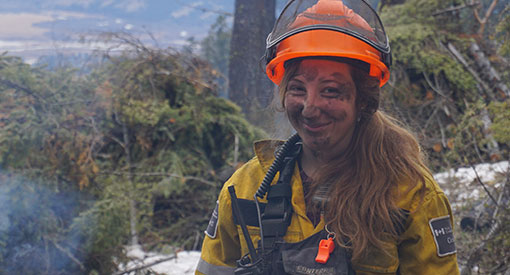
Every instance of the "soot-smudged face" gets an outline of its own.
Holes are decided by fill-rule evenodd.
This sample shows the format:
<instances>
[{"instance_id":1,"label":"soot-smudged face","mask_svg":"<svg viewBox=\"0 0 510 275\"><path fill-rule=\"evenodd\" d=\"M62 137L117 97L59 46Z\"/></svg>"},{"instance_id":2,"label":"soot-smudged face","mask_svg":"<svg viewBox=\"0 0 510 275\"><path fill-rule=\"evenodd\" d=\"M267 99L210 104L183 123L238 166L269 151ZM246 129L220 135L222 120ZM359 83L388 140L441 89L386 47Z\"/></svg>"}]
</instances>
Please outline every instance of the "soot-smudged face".
<instances>
[{"instance_id":1,"label":"soot-smudged face","mask_svg":"<svg viewBox=\"0 0 510 275\"><path fill-rule=\"evenodd\" d=\"M354 131L357 116L356 105L356 87L351 75L350 65L335 61L320 59L306 59L301 62L297 71L290 79L287 85L284 100L285 111L291 123L302 139L304 148L315 155L321 155L325 157L333 156L345 150L349 143Z\"/></svg>"}]
</instances>

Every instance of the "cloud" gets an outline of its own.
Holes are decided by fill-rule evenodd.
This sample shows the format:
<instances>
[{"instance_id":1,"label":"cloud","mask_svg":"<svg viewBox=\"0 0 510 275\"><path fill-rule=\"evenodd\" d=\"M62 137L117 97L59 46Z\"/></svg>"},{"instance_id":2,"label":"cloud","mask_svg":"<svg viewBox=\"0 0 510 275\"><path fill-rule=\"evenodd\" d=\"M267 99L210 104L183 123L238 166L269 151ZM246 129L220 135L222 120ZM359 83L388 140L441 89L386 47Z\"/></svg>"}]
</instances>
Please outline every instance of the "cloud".
<instances>
[{"instance_id":1,"label":"cloud","mask_svg":"<svg viewBox=\"0 0 510 275\"><path fill-rule=\"evenodd\" d=\"M189 45L189 41L184 39L177 39L169 41L169 44L173 46L182 46Z\"/></svg>"},{"instance_id":2,"label":"cloud","mask_svg":"<svg viewBox=\"0 0 510 275\"><path fill-rule=\"evenodd\" d=\"M107 21L100 21L102 22L98 22L96 25L96 26L101 27L107 27L109 26L109 22Z\"/></svg>"},{"instance_id":3,"label":"cloud","mask_svg":"<svg viewBox=\"0 0 510 275\"><path fill-rule=\"evenodd\" d=\"M88 8L95 5L99 5L102 9L103 8L111 6L117 9L122 10L126 12L134 12L139 10L145 7L147 0L57 0L47 1L43 1L42 8L47 8L70 7L75 6L84 8Z\"/></svg>"},{"instance_id":4,"label":"cloud","mask_svg":"<svg viewBox=\"0 0 510 275\"><path fill-rule=\"evenodd\" d=\"M43 38L44 36L50 29L46 27L40 27L41 23L51 23L51 22L68 20L72 18L76 18L80 19L87 18L101 18L101 16L75 12L61 11L49 11L37 14L35 13L0 13L0 26L10 26L6 27L0 28L0 38L12 38L14 37L24 39L34 39Z\"/></svg>"},{"instance_id":5,"label":"cloud","mask_svg":"<svg viewBox=\"0 0 510 275\"><path fill-rule=\"evenodd\" d=\"M36 61L38 57L42 55L48 55L55 54L56 52L69 54L72 53L90 53L96 50L105 50L114 48L121 51L125 46L119 46L115 44L100 41L96 42L82 43L77 41L67 42L43 41L28 40L26 41L10 41L0 40L0 49L7 51L11 54L24 57L24 59L29 58Z\"/></svg>"},{"instance_id":6,"label":"cloud","mask_svg":"<svg viewBox=\"0 0 510 275\"><path fill-rule=\"evenodd\" d=\"M90 6L92 4L98 0L55 0L48 2L44 3L45 6L50 7L61 7L80 6L86 8Z\"/></svg>"},{"instance_id":7,"label":"cloud","mask_svg":"<svg viewBox=\"0 0 510 275\"><path fill-rule=\"evenodd\" d=\"M31 38L42 37L48 30L48 29L36 26L35 25L39 23L55 21L55 18L53 16L46 14L16 13L5 13L0 15L0 26L10 26L0 28L0 38L17 37L24 37Z\"/></svg>"},{"instance_id":8,"label":"cloud","mask_svg":"<svg viewBox=\"0 0 510 275\"><path fill-rule=\"evenodd\" d=\"M193 8L187 6L171 13L171 16L175 18L178 18L189 15L193 9Z\"/></svg>"},{"instance_id":9,"label":"cloud","mask_svg":"<svg viewBox=\"0 0 510 275\"><path fill-rule=\"evenodd\" d=\"M145 7L146 3L145 2L147 1L143 0L125 0L127 1L123 1L117 4L115 7L122 9L127 12L135 12Z\"/></svg>"},{"instance_id":10,"label":"cloud","mask_svg":"<svg viewBox=\"0 0 510 275\"><path fill-rule=\"evenodd\" d=\"M105 0L107 1L102 1L101 6L102 7L106 7L111 5L116 1L114 0Z\"/></svg>"},{"instance_id":11,"label":"cloud","mask_svg":"<svg viewBox=\"0 0 510 275\"><path fill-rule=\"evenodd\" d=\"M178 10L171 13L171 16L175 18L179 18L184 16L188 16L195 8L200 6L204 3L200 1L198 2L192 3L191 5L187 5Z\"/></svg>"},{"instance_id":12,"label":"cloud","mask_svg":"<svg viewBox=\"0 0 510 275\"><path fill-rule=\"evenodd\" d=\"M147 0L106 0L104 1L99 1L102 8L110 6L114 6L113 7L124 11L129 13L131 12L135 12L146 7L146 4Z\"/></svg>"},{"instance_id":13,"label":"cloud","mask_svg":"<svg viewBox=\"0 0 510 275\"><path fill-rule=\"evenodd\" d=\"M16 49L19 49L26 45L27 44L19 41L16 41L0 40L0 47L1 49L5 49L9 51L12 51Z\"/></svg>"},{"instance_id":14,"label":"cloud","mask_svg":"<svg viewBox=\"0 0 510 275\"><path fill-rule=\"evenodd\" d=\"M89 14L77 12L63 11L48 11L46 13L54 17L59 20L65 20L79 18L77 19L92 18L104 18L104 16L103 15Z\"/></svg>"},{"instance_id":15,"label":"cloud","mask_svg":"<svg viewBox=\"0 0 510 275\"><path fill-rule=\"evenodd\" d=\"M200 19L204 20L211 17L215 15L213 12L207 11L209 12L204 12L201 16L200 14Z\"/></svg>"}]
</instances>

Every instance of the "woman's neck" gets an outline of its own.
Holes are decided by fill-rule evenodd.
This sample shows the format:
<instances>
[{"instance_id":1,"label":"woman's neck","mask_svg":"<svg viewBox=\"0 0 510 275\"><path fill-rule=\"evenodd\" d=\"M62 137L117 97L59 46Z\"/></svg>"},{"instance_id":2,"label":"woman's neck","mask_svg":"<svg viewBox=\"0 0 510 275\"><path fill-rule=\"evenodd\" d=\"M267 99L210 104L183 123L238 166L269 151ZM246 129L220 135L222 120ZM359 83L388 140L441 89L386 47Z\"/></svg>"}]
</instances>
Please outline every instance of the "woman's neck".
<instances>
[{"instance_id":1,"label":"woman's neck","mask_svg":"<svg viewBox=\"0 0 510 275\"><path fill-rule=\"evenodd\" d=\"M323 167L335 159L342 158L343 153L345 153L345 149L341 150L321 151L314 150L307 146L303 145L303 151L300 158L301 167L307 175L313 179L315 175L314 174L322 167Z\"/></svg>"},{"instance_id":2,"label":"woman's neck","mask_svg":"<svg viewBox=\"0 0 510 275\"><path fill-rule=\"evenodd\" d=\"M300 160L301 166L304 172L311 178L315 178L315 175L316 171L326 163L327 163L322 152L314 151L309 148L305 146L303 146L303 151L300 157Z\"/></svg>"}]
</instances>

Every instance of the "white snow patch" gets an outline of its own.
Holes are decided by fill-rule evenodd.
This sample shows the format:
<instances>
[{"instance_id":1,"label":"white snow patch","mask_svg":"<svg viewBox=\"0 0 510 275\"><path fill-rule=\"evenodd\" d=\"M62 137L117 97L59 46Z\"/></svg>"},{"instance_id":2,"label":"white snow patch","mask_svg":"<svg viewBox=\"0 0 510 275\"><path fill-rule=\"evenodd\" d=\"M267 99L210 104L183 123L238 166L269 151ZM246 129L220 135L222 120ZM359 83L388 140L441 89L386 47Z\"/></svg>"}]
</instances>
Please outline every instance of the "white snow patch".
<instances>
[{"instance_id":1,"label":"white snow patch","mask_svg":"<svg viewBox=\"0 0 510 275\"><path fill-rule=\"evenodd\" d=\"M146 270L151 270L157 274L178 275L184 275L193 274L200 258L200 251L181 251L174 254L167 255L143 251L140 246L131 246L126 248L128 249L127 256L132 259L128 264L119 266L119 270L129 270L156 262L164 259L171 258L172 259L147 267ZM127 273L128 274L135 274L135 272Z\"/></svg>"},{"instance_id":2,"label":"white snow patch","mask_svg":"<svg viewBox=\"0 0 510 275\"><path fill-rule=\"evenodd\" d=\"M477 174L482 182L490 183L496 181L496 173L505 173L508 168L508 161L504 161L500 162L491 164L487 163L478 164L474 166L474 170L472 167L462 167L455 170L451 169L448 171L440 173L433 175L437 182L445 183L454 179L464 183L468 183L477 180Z\"/></svg>"},{"instance_id":3,"label":"white snow patch","mask_svg":"<svg viewBox=\"0 0 510 275\"><path fill-rule=\"evenodd\" d=\"M509 166L508 161L503 161L496 163L484 163L475 165L472 167L463 167L455 169L451 169L445 172L435 174L434 178L438 183L445 193L450 201L453 209L464 206L468 202L475 201L486 195L485 191L480 182L480 180L487 189L492 190L499 187L502 181L501 176L504 176L508 172Z\"/></svg>"}]
</instances>

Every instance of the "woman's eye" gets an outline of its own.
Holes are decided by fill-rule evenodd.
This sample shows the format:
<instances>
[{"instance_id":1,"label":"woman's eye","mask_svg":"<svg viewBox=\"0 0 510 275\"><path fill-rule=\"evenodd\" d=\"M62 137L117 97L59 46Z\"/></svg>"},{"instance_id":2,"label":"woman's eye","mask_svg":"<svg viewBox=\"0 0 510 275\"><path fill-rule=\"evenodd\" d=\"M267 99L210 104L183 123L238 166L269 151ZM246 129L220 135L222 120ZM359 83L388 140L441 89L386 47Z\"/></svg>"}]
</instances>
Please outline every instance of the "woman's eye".
<instances>
[{"instance_id":1,"label":"woman's eye","mask_svg":"<svg viewBox=\"0 0 510 275\"><path fill-rule=\"evenodd\" d=\"M327 97L337 97L341 95L342 94L340 90L336 88L327 88L323 90L323 95Z\"/></svg>"},{"instance_id":2,"label":"woman's eye","mask_svg":"<svg viewBox=\"0 0 510 275\"><path fill-rule=\"evenodd\" d=\"M289 91L287 92L292 92L294 94L300 94L305 93L305 91L304 87L297 85L291 85L287 90Z\"/></svg>"},{"instance_id":3,"label":"woman's eye","mask_svg":"<svg viewBox=\"0 0 510 275\"><path fill-rule=\"evenodd\" d=\"M343 88L329 87L330 88L325 88L322 93L323 96L327 98L334 98L342 100L348 100L350 99L350 95L349 91Z\"/></svg>"}]
</instances>

